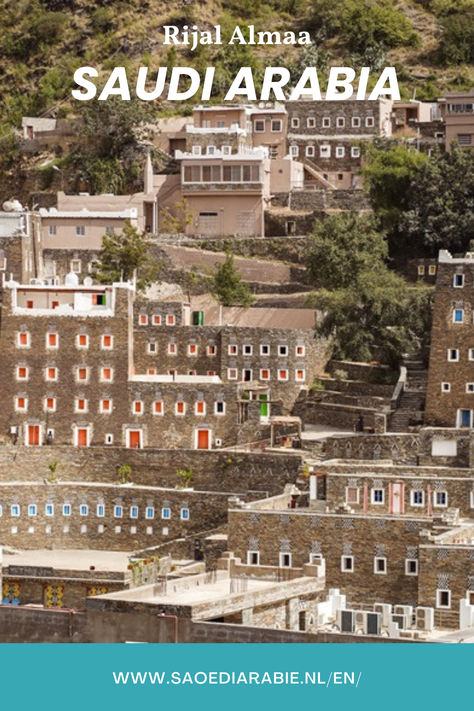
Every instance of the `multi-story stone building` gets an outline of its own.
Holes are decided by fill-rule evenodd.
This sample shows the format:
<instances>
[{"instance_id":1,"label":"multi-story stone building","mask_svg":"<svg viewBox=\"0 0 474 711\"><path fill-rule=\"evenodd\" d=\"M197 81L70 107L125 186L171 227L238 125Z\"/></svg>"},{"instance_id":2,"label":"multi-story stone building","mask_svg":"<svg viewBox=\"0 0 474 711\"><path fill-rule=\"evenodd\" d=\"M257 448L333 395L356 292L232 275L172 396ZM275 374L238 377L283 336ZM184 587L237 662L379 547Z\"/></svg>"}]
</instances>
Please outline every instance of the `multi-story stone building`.
<instances>
[{"instance_id":1,"label":"multi-story stone building","mask_svg":"<svg viewBox=\"0 0 474 711\"><path fill-rule=\"evenodd\" d=\"M457 144L460 148L470 149L474 149L474 89L467 92L449 92L439 102L444 120L446 133L445 140L447 150L450 150L453 143Z\"/></svg>"},{"instance_id":2,"label":"multi-story stone building","mask_svg":"<svg viewBox=\"0 0 474 711\"><path fill-rule=\"evenodd\" d=\"M100 444L134 447L180 447L204 449L257 439L268 426L270 414L280 414L283 407L290 408L302 387L306 387L316 369L323 369L327 358L327 343L313 344L313 330L271 329L239 329L191 326L189 307L170 303L134 301L133 285L119 284L107 287L73 283L62 287L25 285L7 282L4 289L0 349L3 366L8 376L4 390L5 404L1 417L0 430L30 447L53 442L85 446ZM74 275L69 275L69 282L78 282Z\"/></svg>"},{"instance_id":3,"label":"multi-story stone building","mask_svg":"<svg viewBox=\"0 0 474 711\"><path fill-rule=\"evenodd\" d=\"M464 258L455 258L445 250L440 250L433 307L433 318L425 415L427 424L439 426L458 427L472 427L474 407L474 325L473 316L474 256L469 252Z\"/></svg>"},{"instance_id":4,"label":"multi-story stone building","mask_svg":"<svg viewBox=\"0 0 474 711\"><path fill-rule=\"evenodd\" d=\"M371 142L378 136L391 136L391 121L392 101L381 98L377 101L359 100L317 102L308 100L287 102L288 126L287 143L290 156L305 162L307 184L328 186L333 189L344 189L361 187L360 176L362 155L361 144Z\"/></svg>"}]
</instances>

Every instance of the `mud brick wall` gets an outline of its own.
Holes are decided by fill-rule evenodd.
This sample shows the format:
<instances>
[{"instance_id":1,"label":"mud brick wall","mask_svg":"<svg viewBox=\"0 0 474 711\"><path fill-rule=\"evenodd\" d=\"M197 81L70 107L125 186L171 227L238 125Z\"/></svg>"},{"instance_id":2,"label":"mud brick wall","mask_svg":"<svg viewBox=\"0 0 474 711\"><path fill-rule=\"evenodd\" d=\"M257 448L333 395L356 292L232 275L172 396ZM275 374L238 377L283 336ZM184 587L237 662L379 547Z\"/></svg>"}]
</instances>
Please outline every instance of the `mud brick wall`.
<instances>
[{"instance_id":1,"label":"mud brick wall","mask_svg":"<svg viewBox=\"0 0 474 711\"><path fill-rule=\"evenodd\" d=\"M119 485L64 483L53 484L33 482L20 484L16 483L0 485L0 503L2 510L0 521L0 534L3 544L28 549L55 547L70 549L131 550L152 546L171 539L186 536L193 532L213 528L226 521L229 492L216 493L187 489L163 489L155 487L132 487ZM183 520L180 513L182 508L189 509L189 519ZM53 504L53 516L46 515L46 504ZM138 507L138 518L131 518L131 506ZM70 515L63 515L63 504L71 505ZM20 516L12 516L12 505L19 506ZM170 508L170 518L163 518L162 508ZM29 505L36 505L36 515L29 516ZM88 505L87 515L81 515L80 505ZM153 507L153 518L146 518L146 509ZM122 506L122 517L116 517L115 507ZM98 505L104 505L104 516L98 516Z\"/></svg>"},{"instance_id":2,"label":"mud brick wall","mask_svg":"<svg viewBox=\"0 0 474 711\"><path fill-rule=\"evenodd\" d=\"M55 264L55 275L59 277L63 284L66 275L71 272L71 264L72 260L80 260L81 264L81 272L76 272L81 284L86 277L93 277L93 269L91 265L99 260L100 256L100 250L82 249L78 247L77 249L43 249L43 260L53 261Z\"/></svg>"},{"instance_id":3,"label":"mud brick wall","mask_svg":"<svg viewBox=\"0 0 474 711\"><path fill-rule=\"evenodd\" d=\"M6 263L5 278L9 279L11 274L14 280L21 282L23 274L23 247L22 249L23 238L19 235L15 235L8 237L0 237L0 250L2 250L7 261Z\"/></svg>"},{"instance_id":4,"label":"mud brick wall","mask_svg":"<svg viewBox=\"0 0 474 711\"><path fill-rule=\"evenodd\" d=\"M474 577L474 550L472 545L447 546L432 544L421 544L419 554L419 584L418 605L436 608L436 591L439 589L451 591L451 605L450 610L442 609L435 609L435 623L453 627L459 627L459 601L466 598L467 591L472 590Z\"/></svg>"},{"instance_id":5,"label":"mud brick wall","mask_svg":"<svg viewBox=\"0 0 474 711\"><path fill-rule=\"evenodd\" d=\"M405 576L405 560L408 556L409 547L417 549L420 529L428 527L428 522L422 519L378 518L369 516L328 514L298 510L279 512L229 510L229 549L245 562L247 558L247 550L260 550L260 565L279 565L279 553L283 550L292 553L292 566L301 566L309 561L310 552L321 552L326 562L326 588L338 588L353 601L368 604L375 602L387 602L405 604L416 604L418 595L416 576ZM374 555L385 555L387 559L387 574L374 574ZM341 572L341 559L343 555L354 555L354 572Z\"/></svg>"},{"instance_id":6,"label":"mud brick wall","mask_svg":"<svg viewBox=\"0 0 474 711\"><path fill-rule=\"evenodd\" d=\"M46 597L46 589L49 585L56 586L63 586L62 607L81 610L86 608L86 599L91 593L92 588L99 588L105 592L114 592L129 587L122 582L107 580L98 580L91 571L89 579L79 580L73 579L76 574L69 571L54 571L50 580L46 577L40 579L20 577L11 574L7 571L3 573L3 582L7 584L15 584L19 586L19 595L20 605L36 604L47 606Z\"/></svg>"}]
</instances>

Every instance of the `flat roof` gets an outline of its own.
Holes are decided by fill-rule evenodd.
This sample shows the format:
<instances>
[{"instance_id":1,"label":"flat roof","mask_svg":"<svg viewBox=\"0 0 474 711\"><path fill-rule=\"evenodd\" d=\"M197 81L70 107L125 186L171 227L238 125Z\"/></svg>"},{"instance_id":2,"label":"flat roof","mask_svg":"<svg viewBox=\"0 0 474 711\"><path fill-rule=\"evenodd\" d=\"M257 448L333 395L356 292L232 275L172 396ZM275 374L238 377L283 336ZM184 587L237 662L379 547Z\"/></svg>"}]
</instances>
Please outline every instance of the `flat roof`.
<instances>
[{"instance_id":1,"label":"flat roof","mask_svg":"<svg viewBox=\"0 0 474 711\"><path fill-rule=\"evenodd\" d=\"M12 555L4 550L2 567L4 571L9 566L50 568L66 570L89 571L92 565L95 571L110 572L126 572L131 552L115 551L72 549L68 550L62 549L39 549L33 550L16 551Z\"/></svg>"}]
</instances>

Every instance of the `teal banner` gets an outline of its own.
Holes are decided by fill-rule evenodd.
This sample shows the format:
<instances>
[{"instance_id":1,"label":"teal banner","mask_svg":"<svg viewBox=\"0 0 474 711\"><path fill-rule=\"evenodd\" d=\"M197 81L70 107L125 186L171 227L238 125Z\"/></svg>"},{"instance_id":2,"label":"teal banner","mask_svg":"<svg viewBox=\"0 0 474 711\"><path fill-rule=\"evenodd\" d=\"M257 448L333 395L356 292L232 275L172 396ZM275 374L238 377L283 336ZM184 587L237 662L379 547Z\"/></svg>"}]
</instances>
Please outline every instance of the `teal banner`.
<instances>
[{"instance_id":1,"label":"teal banner","mask_svg":"<svg viewBox=\"0 0 474 711\"><path fill-rule=\"evenodd\" d=\"M164 645L131 644L115 645L57 645L0 645L1 665L1 695L3 708L34 709L88 709L92 708L125 709L191 708L208 709L286 709L298 708L313 709L327 705L331 709L413 709L418 707L444 710L456 704L470 704L472 696L472 647L467 644L374 644Z\"/></svg>"}]
</instances>

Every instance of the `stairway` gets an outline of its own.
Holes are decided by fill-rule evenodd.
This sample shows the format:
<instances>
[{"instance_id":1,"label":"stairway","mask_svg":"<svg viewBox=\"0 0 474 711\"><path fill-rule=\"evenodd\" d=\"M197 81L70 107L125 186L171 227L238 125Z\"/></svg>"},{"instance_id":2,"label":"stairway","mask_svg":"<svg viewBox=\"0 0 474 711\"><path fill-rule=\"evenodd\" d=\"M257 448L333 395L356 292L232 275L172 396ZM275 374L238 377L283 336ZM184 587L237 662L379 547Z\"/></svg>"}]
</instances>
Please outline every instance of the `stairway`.
<instances>
[{"instance_id":1,"label":"stairway","mask_svg":"<svg viewBox=\"0 0 474 711\"><path fill-rule=\"evenodd\" d=\"M400 398L397 409L393 412L390 418L389 431L396 432L408 432L410 426L422 424L425 405L425 401L427 381L427 371L422 361L413 356L409 356L404 359L403 364L407 369L407 379L404 390Z\"/></svg>"}]
</instances>

